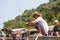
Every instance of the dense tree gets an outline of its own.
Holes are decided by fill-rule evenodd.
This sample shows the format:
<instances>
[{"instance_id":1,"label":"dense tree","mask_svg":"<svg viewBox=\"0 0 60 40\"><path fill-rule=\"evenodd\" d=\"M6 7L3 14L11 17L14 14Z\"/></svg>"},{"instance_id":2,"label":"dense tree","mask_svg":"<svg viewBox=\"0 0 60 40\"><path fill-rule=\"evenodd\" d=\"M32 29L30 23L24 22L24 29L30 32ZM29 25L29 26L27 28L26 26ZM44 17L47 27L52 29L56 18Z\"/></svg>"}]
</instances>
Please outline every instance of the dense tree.
<instances>
[{"instance_id":1,"label":"dense tree","mask_svg":"<svg viewBox=\"0 0 60 40\"><path fill-rule=\"evenodd\" d=\"M34 20L34 18L32 16L33 12L38 11L42 16L48 23L49 25L53 25L54 24L54 20L58 19L60 22L60 0L49 0L49 3L45 3L40 5L35 9L26 10L21 14L23 15L17 15L19 16L15 17L15 19L7 21L8 22L4 22L4 28L24 28L22 27L30 28L34 28L32 27L28 27L26 26L26 22L28 22Z\"/></svg>"}]
</instances>

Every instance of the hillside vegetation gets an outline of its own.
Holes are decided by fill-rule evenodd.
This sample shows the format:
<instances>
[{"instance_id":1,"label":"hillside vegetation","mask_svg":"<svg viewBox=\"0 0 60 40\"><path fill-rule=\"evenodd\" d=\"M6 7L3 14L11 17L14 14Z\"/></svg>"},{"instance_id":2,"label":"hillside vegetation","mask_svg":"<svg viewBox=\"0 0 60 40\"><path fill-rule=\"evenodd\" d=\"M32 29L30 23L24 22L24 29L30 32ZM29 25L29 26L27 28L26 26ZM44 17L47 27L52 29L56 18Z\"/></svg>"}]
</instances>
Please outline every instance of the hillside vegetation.
<instances>
[{"instance_id":1,"label":"hillside vegetation","mask_svg":"<svg viewBox=\"0 0 60 40\"><path fill-rule=\"evenodd\" d=\"M28 9L23 12L22 15L19 15L14 18L16 19L9 20L6 22L4 22L4 28L10 28L8 29L17 28L25 28L23 27L28 28L29 28L29 29L34 27L30 27L26 26L26 24L24 23L31 21L35 19L32 17L33 12L38 11L47 22L49 25L53 25L54 24L54 20L58 19L60 22L60 0L49 0L49 2L47 3L42 4L37 7L36 8L35 10L34 8L29 10Z\"/></svg>"}]
</instances>

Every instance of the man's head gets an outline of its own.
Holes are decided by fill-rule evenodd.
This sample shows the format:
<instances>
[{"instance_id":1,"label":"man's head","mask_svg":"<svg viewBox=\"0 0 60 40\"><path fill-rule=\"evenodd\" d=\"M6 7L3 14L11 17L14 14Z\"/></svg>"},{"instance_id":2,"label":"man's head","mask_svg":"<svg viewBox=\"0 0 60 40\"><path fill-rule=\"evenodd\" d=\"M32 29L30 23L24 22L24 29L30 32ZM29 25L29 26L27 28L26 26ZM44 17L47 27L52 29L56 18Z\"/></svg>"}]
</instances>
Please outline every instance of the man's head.
<instances>
[{"instance_id":1,"label":"man's head","mask_svg":"<svg viewBox=\"0 0 60 40\"><path fill-rule=\"evenodd\" d=\"M34 12L33 16L35 19L39 17L41 15L37 12Z\"/></svg>"},{"instance_id":2,"label":"man's head","mask_svg":"<svg viewBox=\"0 0 60 40\"><path fill-rule=\"evenodd\" d=\"M56 20L54 21L56 26L60 25L59 24L58 20Z\"/></svg>"}]
</instances>

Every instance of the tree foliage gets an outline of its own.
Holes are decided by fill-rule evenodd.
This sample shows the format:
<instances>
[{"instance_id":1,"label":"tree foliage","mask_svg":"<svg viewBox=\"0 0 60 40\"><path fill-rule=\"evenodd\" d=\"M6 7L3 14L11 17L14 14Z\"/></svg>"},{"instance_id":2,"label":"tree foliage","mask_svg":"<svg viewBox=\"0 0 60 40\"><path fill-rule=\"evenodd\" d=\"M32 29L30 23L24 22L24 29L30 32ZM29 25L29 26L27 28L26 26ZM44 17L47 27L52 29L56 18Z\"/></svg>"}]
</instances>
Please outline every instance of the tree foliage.
<instances>
[{"instance_id":1,"label":"tree foliage","mask_svg":"<svg viewBox=\"0 0 60 40\"><path fill-rule=\"evenodd\" d=\"M49 25L53 25L54 24L54 20L58 19L60 22L60 0L49 0L49 3L45 3L40 5L35 9L26 10L21 14L23 15L17 15L19 16L15 17L15 19L7 21L8 22L4 22L4 28L12 28L10 29L15 28L24 28L22 27L30 28L34 28L32 27L28 27L26 26L26 22L28 22L34 20L34 18L32 16L33 12L38 11L42 16L48 23Z\"/></svg>"}]
</instances>

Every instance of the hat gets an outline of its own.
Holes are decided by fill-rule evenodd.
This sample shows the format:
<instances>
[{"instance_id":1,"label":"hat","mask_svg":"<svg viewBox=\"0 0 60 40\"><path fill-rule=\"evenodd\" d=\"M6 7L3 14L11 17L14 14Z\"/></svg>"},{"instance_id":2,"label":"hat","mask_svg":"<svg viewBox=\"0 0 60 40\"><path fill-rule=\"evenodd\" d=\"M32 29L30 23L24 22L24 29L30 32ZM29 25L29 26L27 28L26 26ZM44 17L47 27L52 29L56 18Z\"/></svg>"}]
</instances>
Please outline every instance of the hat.
<instances>
[{"instance_id":1,"label":"hat","mask_svg":"<svg viewBox=\"0 0 60 40\"><path fill-rule=\"evenodd\" d=\"M56 22L58 22L58 20L53 21Z\"/></svg>"},{"instance_id":2,"label":"hat","mask_svg":"<svg viewBox=\"0 0 60 40\"><path fill-rule=\"evenodd\" d=\"M33 17L35 16L39 16L41 15L37 12L34 12Z\"/></svg>"}]
</instances>

